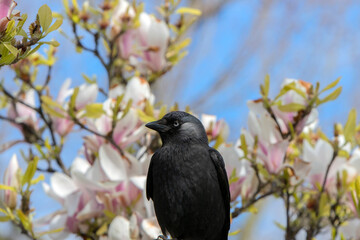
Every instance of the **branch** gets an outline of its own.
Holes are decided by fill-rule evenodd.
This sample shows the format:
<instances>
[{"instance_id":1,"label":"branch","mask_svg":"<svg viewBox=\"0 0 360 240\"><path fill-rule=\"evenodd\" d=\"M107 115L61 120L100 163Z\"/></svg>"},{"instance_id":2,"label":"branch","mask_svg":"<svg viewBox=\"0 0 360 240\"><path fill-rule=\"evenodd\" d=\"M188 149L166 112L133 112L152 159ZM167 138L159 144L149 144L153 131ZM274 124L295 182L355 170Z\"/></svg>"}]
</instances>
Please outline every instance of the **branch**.
<instances>
[{"instance_id":1,"label":"branch","mask_svg":"<svg viewBox=\"0 0 360 240\"><path fill-rule=\"evenodd\" d=\"M79 121L76 117L72 117L72 119L76 125L77 124L81 129L83 129L93 134L103 138L116 148L120 154L124 159L128 161L129 164L131 164L130 160L126 157L123 151L116 143L112 137L112 136L102 134L91 129Z\"/></svg>"},{"instance_id":2,"label":"branch","mask_svg":"<svg viewBox=\"0 0 360 240\"><path fill-rule=\"evenodd\" d=\"M72 22L72 29L75 37L76 43L77 46L80 47L86 51L93 53L100 61L103 66L107 69L107 64L106 64L104 59L101 56L98 50L98 34L93 34L95 41L95 48L93 49L87 47L83 45L83 44L81 41L77 31L77 24L74 22Z\"/></svg>"},{"instance_id":3,"label":"branch","mask_svg":"<svg viewBox=\"0 0 360 240\"><path fill-rule=\"evenodd\" d=\"M239 208L235 208L233 212L231 214L232 218L236 218L238 216L243 212L247 210L250 206L254 204L260 200L269 196L277 192L277 189L271 189L270 191L256 198L255 197L253 198L241 207Z\"/></svg>"}]
</instances>

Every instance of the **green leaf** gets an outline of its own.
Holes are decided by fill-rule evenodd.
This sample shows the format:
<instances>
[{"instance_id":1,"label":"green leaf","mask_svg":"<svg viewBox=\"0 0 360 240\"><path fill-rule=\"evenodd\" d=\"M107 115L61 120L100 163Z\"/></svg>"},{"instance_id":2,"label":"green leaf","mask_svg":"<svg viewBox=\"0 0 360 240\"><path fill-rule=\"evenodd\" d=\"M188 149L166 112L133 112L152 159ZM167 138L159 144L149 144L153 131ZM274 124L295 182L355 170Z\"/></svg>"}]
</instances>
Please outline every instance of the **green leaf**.
<instances>
[{"instance_id":1,"label":"green leaf","mask_svg":"<svg viewBox=\"0 0 360 240\"><path fill-rule=\"evenodd\" d=\"M19 51L18 49L13 46L9 43L3 43L3 44L13 55L17 56L17 55Z\"/></svg>"},{"instance_id":2,"label":"green leaf","mask_svg":"<svg viewBox=\"0 0 360 240\"><path fill-rule=\"evenodd\" d=\"M246 209L246 211L251 213L256 214L258 213L258 208L257 208L253 205L252 205Z\"/></svg>"},{"instance_id":3,"label":"green leaf","mask_svg":"<svg viewBox=\"0 0 360 240\"><path fill-rule=\"evenodd\" d=\"M145 102L145 108L144 110L147 115L150 116L154 117L154 111L153 107L147 99Z\"/></svg>"},{"instance_id":4,"label":"green leaf","mask_svg":"<svg viewBox=\"0 0 360 240\"><path fill-rule=\"evenodd\" d=\"M6 26L6 31L5 32L6 34L10 33L15 25L15 21L13 18Z\"/></svg>"},{"instance_id":5,"label":"green leaf","mask_svg":"<svg viewBox=\"0 0 360 240\"><path fill-rule=\"evenodd\" d=\"M221 135L219 135L216 139L216 141L213 147L213 148L218 149L222 143L226 142L225 141Z\"/></svg>"},{"instance_id":6,"label":"green leaf","mask_svg":"<svg viewBox=\"0 0 360 240\"><path fill-rule=\"evenodd\" d=\"M295 103L289 103L291 104L282 105L278 106L279 110L285 112L297 112L301 110L305 109L305 106L301 104Z\"/></svg>"},{"instance_id":7,"label":"green leaf","mask_svg":"<svg viewBox=\"0 0 360 240\"><path fill-rule=\"evenodd\" d=\"M161 106L158 116L158 119L160 119L166 114L167 110L167 106L166 105L162 105L164 106Z\"/></svg>"},{"instance_id":8,"label":"green leaf","mask_svg":"<svg viewBox=\"0 0 360 240\"><path fill-rule=\"evenodd\" d=\"M229 233L228 236L234 236L240 233L242 231L239 229L234 231Z\"/></svg>"},{"instance_id":9,"label":"green leaf","mask_svg":"<svg viewBox=\"0 0 360 240\"><path fill-rule=\"evenodd\" d=\"M346 141L351 142L353 139L355 135L356 131L356 110L354 109L352 109L349 113L347 121L344 128L344 136L346 140Z\"/></svg>"},{"instance_id":10,"label":"green leaf","mask_svg":"<svg viewBox=\"0 0 360 240\"><path fill-rule=\"evenodd\" d=\"M16 211L19 218L22 224L26 230L31 231L31 224L28 217L19 209L16 210L18 211Z\"/></svg>"},{"instance_id":11,"label":"green leaf","mask_svg":"<svg viewBox=\"0 0 360 240\"><path fill-rule=\"evenodd\" d=\"M137 112L139 117L141 121L145 123L154 121L156 120L153 116L149 116L141 110L139 109L137 109Z\"/></svg>"},{"instance_id":12,"label":"green leaf","mask_svg":"<svg viewBox=\"0 0 360 240\"><path fill-rule=\"evenodd\" d=\"M49 5L44 4L44 5L40 7L38 13L40 24L45 33L51 24L53 19L51 9L47 6Z\"/></svg>"},{"instance_id":13,"label":"green leaf","mask_svg":"<svg viewBox=\"0 0 360 240\"><path fill-rule=\"evenodd\" d=\"M286 230L286 227L278 222L276 221L274 221L275 225L282 230L286 231L284 230Z\"/></svg>"},{"instance_id":14,"label":"green leaf","mask_svg":"<svg viewBox=\"0 0 360 240\"><path fill-rule=\"evenodd\" d=\"M48 28L46 32L46 35L53 31L57 30L62 24L63 23L63 19L61 18L57 18L59 19L56 19L55 23Z\"/></svg>"},{"instance_id":15,"label":"green leaf","mask_svg":"<svg viewBox=\"0 0 360 240\"><path fill-rule=\"evenodd\" d=\"M55 40L51 41L42 41L37 43L42 44L46 44L51 45L55 47L61 46L60 45L60 43Z\"/></svg>"},{"instance_id":16,"label":"green leaf","mask_svg":"<svg viewBox=\"0 0 360 240\"><path fill-rule=\"evenodd\" d=\"M56 109L52 108L48 105L43 103L42 105L41 105L44 111L48 114L55 117L61 118L65 118L65 116L58 110L54 110Z\"/></svg>"},{"instance_id":17,"label":"green leaf","mask_svg":"<svg viewBox=\"0 0 360 240\"><path fill-rule=\"evenodd\" d=\"M270 85L270 77L268 73L265 77L264 82L264 88L263 86L264 96L267 97L268 97Z\"/></svg>"},{"instance_id":18,"label":"green leaf","mask_svg":"<svg viewBox=\"0 0 360 240\"><path fill-rule=\"evenodd\" d=\"M32 180L31 180L30 184L33 185L37 184L38 182L43 181L45 180L45 176L42 174L41 173L38 177Z\"/></svg>"},{"instance_id":19,"label":"green leaf","mask_svg":"<svg viewBox=\"0 0 360 240\"><path fill-rule=\"evenodd\" d=\"M8 216L0 216L0 222L6 222L11 220L12 219Z\"/></svg>"},{"instance_id":20,"label":"green leaf","mask_svg":"<svg viewBox=\"0 0 360 240\"><path fill-rule=\"evenodd\" d=\"M127 104L124 110L123 111L122 119L123 118L126 116L130 109L132 105L133 100L131 99L130 99Z\"/></svg>"},{"instance_id":21,"label":"green leaf","mask_svg":"<svg viewBox=\"0 0 360 240\"><path fill-rule=\"evenodd\" d=\"M246 139L244 134L241 134L240 138L241 142L241 149L243 150L245 158L246 156L247 158L248 152L248 147L247 149Z\"/></svg>"},{"instance_id":22,"label":"green leaf","mask_svg":"<svg viewBox=\"0 0 360 240\"><path fill-rule=\"evenodd\" d=\"M39 238L45 235L56 233L62 232L64 229L65 228L57 228L59 229L55 229L51 230L38 233L37 232L37 237Z\"/></svg>"},{"instance_id":23,"label":"green leaf","mask_svg":"<svg viewBox=\"0 0 360 240\"><path fill-rule=\"evenodd\" d=\"M327 206L328 200L327 196L324 192L323 195L322 193L320 197L319 208L319 215L320 217L325 215L326 213Z\"/></svg>"},{"instance_id":24,"label":"green leaf","mask_svg":"<svg viewBox=\"0 0 360 240\"><path fill-rule=\"evenodd\" d=\"M2 56L0 59L0 66L4 65L8 65L12 63L16 58L16 56L12 54L7 54L6 56Z\"/></svg>"},{"instance_id":25,"label":"green leaf","mask_svg":"<svg viewBox=\"0 0 360 240\"><path fill-rule=\"evenodd\" d=\"M74 112L76 109L75 110L76 99L79 92L79 87L75 87L77 88L74 88L74 91L71 97L70 96L69 107L69 111L70 115L74 117Z\"/></svg>"},{"instance_id":26,"label":"green leaf","mask_svg":"<svg viewBox=\"0 0 360 240\"><path fill-rule=\"evenodd\" d=\"M305 92L298 88L296 88L296 85L293 81L293 83L288 84L284 86L284 89L287 91L292 90L294 91L305 99L307 98L307 94Z\"/></svg>"},{"instance_id":27,"label":"green leaf","mask_svg":"<svg viewBox=\"0 0 360 240\"><path fill-rule=\"evenodd\" d=\"M29 185L35 173L37 168L38 158L36 157L35 156L34 160L29 162L25 173L22 178L22 182L21 180L22 185L25 185L27 182Z\"/></svg>"},{"instance_id":28,"label":"green leaf","mask_svg":"<svg viewBox=\"0 0 360 240\"><path fill-rule=\"evenodd\" d=\"M38 45L28 52L24 57L27 57L36 52L43 44L38 44Z\"/></svg>"},{"instance_id":29,"label":"green leaf","mask_svg":"<svg viewBox=\"0 0 360 240\"><path fill-rule=\"evenodd\" d=\"M176 13L181 14L189 14L199 16L202 14L200 10L192 8L186 7L182 7L178 9L177 9Z\"/></svg>"},{"instance_id":30,"label":"green leaf","mask_svg":"<svg viewBox=\"0 0 360 240\"><path fill-rule=\"evenodd\" d=\"M340 150L337 155L340 157L349 158L350 155L349 155L348 151L344 150Z\"/></svg>"},{"instance_id":31,"label":"green leaf","mask_svg":"<svg viewBox=\"0 0 360 240\"><path fill-rule=\"evenodd\" d=\"M355 186L356 196L360 196L360 176L358 176L355 181Z\"/></svg>"},{"instance_id":32,"label":"green leaf","mask_svg":"<svg viewBox=\"0 0 360 240\"><path fill-rule=\"evenodd\" d=\"M93 80L85 74L83 72L82 75L83 79L84 78L87 83L91 84L95 84L96 82L96 80Z\"/></svg>"},{"instance_id":33,"label":"green leaf","mask_svg":"<svg viewBox=\"0 0 360 240\"><path fill-rule=\"evenodd\" d=\"M318 101L317 104L318 105L325 103L329 101L335 100L340 94L342 90L342 87L340 87L336 89L331 93L323 99Z\"/></svg>"},{"instance_id":34,"label":"green leaf","mask_svg":"<svg viewBox=\"0 0 360 240\"><path fill-rule=\"evenodd\" d=\"M105 234L106 232L107 234L108 228L108 223L107 222L103 223L100 227L100 228L97 229L96 234L97 236L101 236Z\"/></svg>"},{"instance_id":35,"label":"green leaf","mask_svg":"<svg viewBox=\"0 0 360 240\"><path fill-rule=\"evenodd\" d=\"M28 38L27 33L24 31L26 30L20 29L18 33L18 35L19 35L25 38Z\"/></svg>"},{"instance_id":36,"label":"green leaf","mask_svg":"<svg viewBox=\"0 0 360 240\"><path fill-rule=\"evenodd\" d=\"M0 190L9 190L15 192L16 192L16 188L14 187L1 184L0 185Z\"/></svg>"},{"instance_id":37,"label":"green leaf","mask_svg":"<svg viewBox=\"0 0 360 240\"><path fill-rule=\"evenodd\" d=\"M42 102L50 106L52 106L60 109L64 111L64 110L61 104L60 104L52 99L51 97L43 95L42 97L41 95L41 98Z\"/></svg>"},{"instance_id":38,"label":"green leaf","mask_svg":"<svg viewBox=\"0 0 360 240\"><path fill-rule=\"evenodd\" d=\"M341 79L341 77L338 78L333 82L328 85L322 90L319 92L321 93L326 91L330 89L335 87L339 82Z\"/></svg>"},{"instance_id":39,"label":"green leaf","mask_svg":"<svg viewBox=\"0 0 360 240\"><path fill-rule=\"evenodd\" d=\"M85 106L85 116L91 118L98 118L102 115L104 114L103 105L100 103L92 103L94 104L89 104Z\"/></svg>"}]
</instances>

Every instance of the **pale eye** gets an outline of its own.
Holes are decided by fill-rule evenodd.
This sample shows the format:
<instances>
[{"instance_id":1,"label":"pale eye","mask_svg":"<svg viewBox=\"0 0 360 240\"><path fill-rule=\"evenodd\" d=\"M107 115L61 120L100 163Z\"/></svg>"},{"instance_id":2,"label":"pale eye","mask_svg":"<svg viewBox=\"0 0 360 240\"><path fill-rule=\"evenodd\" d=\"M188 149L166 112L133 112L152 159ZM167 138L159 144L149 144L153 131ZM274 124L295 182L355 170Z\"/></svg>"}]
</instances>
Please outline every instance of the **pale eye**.
<instances>
[{"instance_id":1,"label":"pale eye","mask_svg":"<svg viewBox=\"0 0 360 240\"><path fill-rule=\"evenodd\" d=\"M176 127L178 127L180 125L178 121L177 120L173 122L173 126Z\"/></svg>"}]
</instances>

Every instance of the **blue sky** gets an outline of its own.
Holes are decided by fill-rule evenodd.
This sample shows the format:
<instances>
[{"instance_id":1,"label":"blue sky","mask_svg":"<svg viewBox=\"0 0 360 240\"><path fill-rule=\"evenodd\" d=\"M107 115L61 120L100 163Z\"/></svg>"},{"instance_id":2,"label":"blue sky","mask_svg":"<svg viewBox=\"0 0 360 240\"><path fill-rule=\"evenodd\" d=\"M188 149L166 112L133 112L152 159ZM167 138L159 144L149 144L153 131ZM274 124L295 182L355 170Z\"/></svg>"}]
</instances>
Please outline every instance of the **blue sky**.
<instances>
[{"instance_id":1,"label":"blue sky","mask_svg":"<svg viewBox=\"0 0 360 240\"><path fill-rule=\"evenodd\" d=\"M326 3L311 1L274 1L270 4L262 1L242 0L244 1L231 1L222 7L217 14L200 22L191 34L193 41L189 48L189 54L173 72L167 75L154 87L158 95L157 100L170 104L177 102L182 106L188 105L198 114L203 112L218 115L229 123L231 131L230 140L235 140L239 135L241 127L246 127L248 110L246 106L246 100L259 98L259 85L267 73L271 75L271 95L275 96L284 78L297 78L314 83L318 81L323 87L341 75L343 91L338 100L320 107L320 126L331 137L334 122L345 122L349 111L353 108L360 109L359 84L360 70L359 66L360 54L360 2L330 1ZM57 56L59 60L53 71L52 89L58 89L66 78L72 78L74 86L82 83L81 74L97 75L100 83L102 79L106 79L105 72L99 62L90 54L85 52L81 54L75 53L72 43L59 34L51 35L61 44ZM63 13L60 0L52 1L35 0L31 1L18 1L18 9L29 14L28 21L34 19L36 10L46 2L52 10ZM269 232L281 233L273 227L272 210L267 210L260 221L262 225L261 236ZM34 196L33 202L41 216L53 210L46 207L53 203L41 194ZM214 85L219 78L229 67L230 75L214 94L207 96L205 101L199 101L199 97ZM69 166L77 153L71 146L79 142L80 136L75 136L67 143L69 147L65 157ZM19 138L18 130L6 129L2 141ZM1 166L5 166L13 153L20 149L14 148L1 155ZM7 82L11 81L11 73L4 67L0 76ZM68 22L64 21L62 29L72 37ZM150 11L155 8L147 1L146 9ZM231 68L234 59L237 59L238 67ZM276 212L282 205L275 202ZM262 24L260 28L256 23ZM44 200L49 202L44 205ZM174 80L178 81L176 86Z\"/></svg>"}]
</instances>

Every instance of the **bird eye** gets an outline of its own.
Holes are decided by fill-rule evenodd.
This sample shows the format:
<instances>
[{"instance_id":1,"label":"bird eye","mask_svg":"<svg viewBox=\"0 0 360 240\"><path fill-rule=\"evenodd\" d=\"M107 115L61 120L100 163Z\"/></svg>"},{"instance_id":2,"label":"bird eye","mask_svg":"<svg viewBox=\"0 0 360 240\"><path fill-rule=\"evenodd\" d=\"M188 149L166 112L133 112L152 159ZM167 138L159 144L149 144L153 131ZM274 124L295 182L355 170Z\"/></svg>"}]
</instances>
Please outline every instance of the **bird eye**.
<instances>
[{"instance_id":1,"label":"bird eye","mask_svg":"<svg viewBox=\"0 0 360 240\"><path fill-rule=\"evenodd\" d=\"M173 122L173 126L176 127L178 127L180 125L178 121L177 120Z\"/></svg>"}]
</instances>

